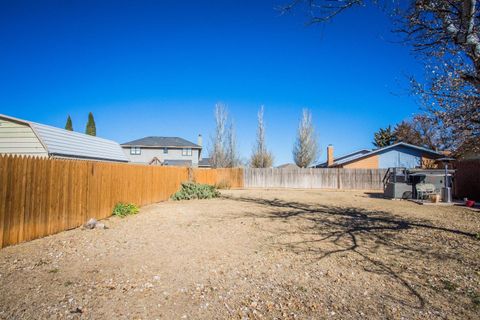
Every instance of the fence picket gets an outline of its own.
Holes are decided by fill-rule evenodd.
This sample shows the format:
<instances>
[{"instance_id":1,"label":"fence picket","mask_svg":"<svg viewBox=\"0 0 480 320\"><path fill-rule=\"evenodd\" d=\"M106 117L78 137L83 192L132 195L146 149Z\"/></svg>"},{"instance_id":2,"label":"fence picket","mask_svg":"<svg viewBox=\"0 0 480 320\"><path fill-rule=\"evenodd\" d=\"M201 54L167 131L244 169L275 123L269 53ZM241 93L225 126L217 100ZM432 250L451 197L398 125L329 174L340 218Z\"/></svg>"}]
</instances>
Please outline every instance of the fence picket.
<instances>
[{"instance_id":1,"label":"fence picket","mask_svg":"<svg viewBox=\"0 0 480 320\"><path fill-rule=\"evenodd\" d=\"M383 188L382 179L386 171L383 169L352 169L308 168L302 169L260 168L249 168L244 170L244 186L248 188L312 188L325 189L366 190L379 190Z\"/></svg>"},{"instance_id":2,"label":"fence picket","mask_svg":"<svg viewBox=\"0 0 480 320\"><path fill-rule=\"evenodd\" d=\"M100 219L110 216L114 205L119 202L126 202L144 205L168 199L177 190L182 182L189 180L189 169L185 168L145 166L141 165L54 159L5 155L0 155L0 248L52 234L80 226L92 217ZM191 169L198 183L216 184L225 183L235 188L243 186L243 169Z\"/></svg>"}]
</instances>

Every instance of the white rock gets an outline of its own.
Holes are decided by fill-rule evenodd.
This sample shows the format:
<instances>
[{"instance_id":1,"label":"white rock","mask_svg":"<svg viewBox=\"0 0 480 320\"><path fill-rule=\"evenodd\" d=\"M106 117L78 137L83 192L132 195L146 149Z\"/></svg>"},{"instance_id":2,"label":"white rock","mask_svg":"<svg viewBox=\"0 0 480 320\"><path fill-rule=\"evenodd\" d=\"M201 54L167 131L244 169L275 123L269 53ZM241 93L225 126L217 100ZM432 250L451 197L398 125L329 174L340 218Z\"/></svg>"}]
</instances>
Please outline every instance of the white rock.
<instances>
[{"instance_id":1,"label":"white rock","mask_svg":"<svg viewBox=\"0 0 480 320\"><path fill-rule=\"evenodd\" d=\"M91 218L91 219L87 221L87 223L83 226L88 229L92 229L95 228L96 224L97 224L97 220L93 218Z\"/></svg>"},{"instance_id":2,"label":"white rock","mask_svg":"<svg viewBox=\"0 0 480 320\"><path fill-rule=\"evenodd\" d=\"M104 223L96 223L95 228L98 229L106 229L106 227Z\"/></svg>"},{"instance_id":3,"label":"white rock","mask_svg":"<svg viewBox=\"0 0 480 320\"><path fill-rule=\"evenodd\" d=\"M143 286L146 288L153 288L154 287L153 284L149 283L147 283Z\"/></svg>"}]
</instances>

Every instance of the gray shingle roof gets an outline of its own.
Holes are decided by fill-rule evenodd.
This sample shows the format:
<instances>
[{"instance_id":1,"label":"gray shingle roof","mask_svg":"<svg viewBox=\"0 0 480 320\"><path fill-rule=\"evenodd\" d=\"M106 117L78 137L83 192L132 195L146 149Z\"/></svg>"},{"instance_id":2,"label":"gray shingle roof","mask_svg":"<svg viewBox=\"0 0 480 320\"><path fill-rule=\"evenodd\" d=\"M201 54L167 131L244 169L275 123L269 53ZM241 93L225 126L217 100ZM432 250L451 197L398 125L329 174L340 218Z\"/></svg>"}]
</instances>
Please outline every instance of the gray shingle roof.
<instances>
[{"instance_id":1,"label":"gray shingle roof","mask_svg":"<svg viewBox=\"0 0 480 320\"><path fill-rule=\"evenodd\" d=\"M6 116L0 114L0 117L15 121L30 126L50 156L56 156L70 158L91 159L112 161L129 162L119 144L113 141L76 132L66 130L46 125Z\"/></svg>"},{"instance_id":2,"label":"gray shingle roof","mask_svg":"<svg viewBox=\"0 0 480 320\"><path fill-rule=\"evenodd\" d=\"M185 147L201 149L202 147L189 141L179 137L168 137L154 136L150 136L120 144L124 147L134 146L153 147Z\"/></svg>"},{"instance_id":3,"label":"gray shingle roof","mask_svg":"<svg viewBox=\"0 0 480 320\"><path fill-rule=\"evenodd\" d=\"M163 164L166 166L185 166L189 167L192 166L192 161L190 160L165 160Z\"/></svg>"},{"instance_id":4,"label":"gray shingle roof","mask_svg":"<svg viewBox=\"0 0 480 320\"><path fill-rule=\"evenodd\" d=\"M203 158L198 162L198 166L201 167L210 167L211 165L211 158Z\"/></svg>"}]
</instances>

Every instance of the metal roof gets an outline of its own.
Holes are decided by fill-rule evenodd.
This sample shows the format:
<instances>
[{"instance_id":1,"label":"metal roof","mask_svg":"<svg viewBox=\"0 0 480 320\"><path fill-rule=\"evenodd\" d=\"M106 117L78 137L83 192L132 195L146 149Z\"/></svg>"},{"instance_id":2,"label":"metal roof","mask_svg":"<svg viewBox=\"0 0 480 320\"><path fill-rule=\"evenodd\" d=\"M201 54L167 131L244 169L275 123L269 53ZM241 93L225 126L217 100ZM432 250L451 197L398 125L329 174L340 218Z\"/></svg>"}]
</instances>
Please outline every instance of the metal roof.
<instances>
[{"instance_id":1,"label":"metal roof","mask_svg":"<svg viewBox=\"0 0 480 320\"><path fill-rule=\"evenodd\" d=\"M113 141L76 132L66 130L46 125L6 116L0 114L0 117L30 126L50 156L62 157L112 161L129 162L119 144Z\"/></svg>"},{"instance_id":2,"label":"metal roof","mask_svg":"<svg viewBox=\"0 0 480 320\"><path fill-rule=\"evenodd\" d=\"M404 146L405 147L423 151L424 152L434 155L439 156L443 156L443 154L433 150L418 146L410 144L404 142L401 142L385 147L374 150L367 153L357 155L353 157L348 157L348 158L335 161L333 165L340 165L356 160L376 154L380 153L387 150L400 146Z\"/></svg>"},{"instance_id":3,"label":"metal roof","mask_svg":"<svg viewBox=\"0 0 480 320\"><path fill-rule=\"evenodd\" d=\"M347 161L359 155L361 155L366 154L371 152L371 150L367 149L363 149L353 152L349 153L339 157L335 158L334 159L335 162L340 161ZM314 167L318 168L325 167L329 166L327 162L324 162L314 166Z\"/></svg>"},{"instance_id":4,"label":"metal roof","mask_svg":"<svg viewBox=\"0 0 480 320\"><path fill-rule=\"evenodd\" d=\"M143 147L186 147L199 149L203 148L201 146L179 137L168 137L154 136L146 137L128 142L121 144L122 147L138 146Z\"/></svg>"}]
</instances>

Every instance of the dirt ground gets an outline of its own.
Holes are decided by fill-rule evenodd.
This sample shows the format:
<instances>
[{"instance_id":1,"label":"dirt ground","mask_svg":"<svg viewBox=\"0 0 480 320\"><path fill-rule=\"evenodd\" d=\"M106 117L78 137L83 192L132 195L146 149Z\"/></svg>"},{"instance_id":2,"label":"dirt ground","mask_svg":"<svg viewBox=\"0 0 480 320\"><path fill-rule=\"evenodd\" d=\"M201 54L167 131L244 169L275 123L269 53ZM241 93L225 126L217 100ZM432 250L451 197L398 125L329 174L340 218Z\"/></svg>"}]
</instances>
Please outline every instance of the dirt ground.
<instances>
[{"instance_id":1,"label":"dirt ground","mask_svg":"<svg viewBox=\"0 0 480 320\"><path fill-rule=\"evenodd\" d=\"M160 203L144 207L137 216L105 219L107 230L84 230L80 228L0 250L0 319L43 319L47 318L106 319L398 319L480 319L480 213L458 207L421 206L410 202L379 199L376 194L357 192L333 192L310 190L232 190L223 192L223 199Z\"/></svg>"}]
</instances>

